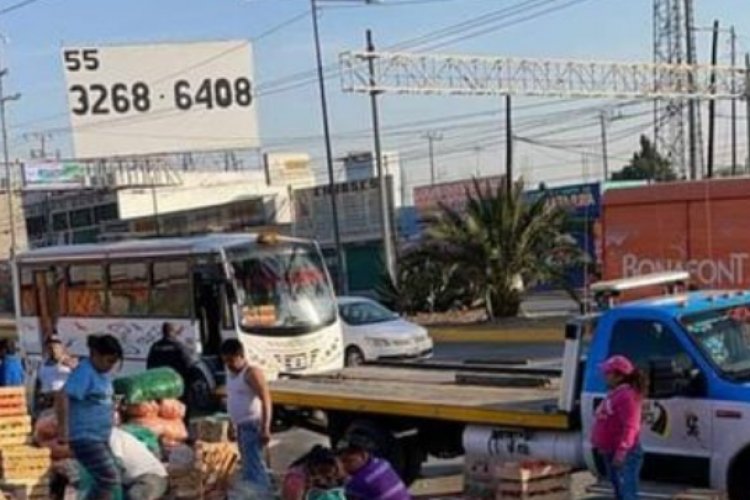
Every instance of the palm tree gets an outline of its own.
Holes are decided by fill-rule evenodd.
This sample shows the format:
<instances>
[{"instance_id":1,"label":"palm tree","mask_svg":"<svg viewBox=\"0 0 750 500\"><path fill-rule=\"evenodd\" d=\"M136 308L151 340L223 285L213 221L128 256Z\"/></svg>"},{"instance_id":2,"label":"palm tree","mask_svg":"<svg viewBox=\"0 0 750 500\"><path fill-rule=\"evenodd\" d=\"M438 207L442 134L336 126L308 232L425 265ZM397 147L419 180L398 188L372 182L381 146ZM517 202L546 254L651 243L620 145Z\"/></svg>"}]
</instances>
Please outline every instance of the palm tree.
<instances>
[{"instance_id":1,"label":"palm tree","mask_svg":"<svg viewBox=\"0 0 750 500\"><path fill-rule=\"evenodd\" d=\"M551 206L544 194L531 200L524 196L523 183L516 183L509 194L503 182L494 191L488 182L485 186L475 179L473 190L467 189L468 202L465 211L459 212L443 205L438 222L429 230L427 243L441 248L445 259L460 266L462 272L473 281L480 293L490 319L514 316L518 314L525 283L555 280L561 279L566 269L581 253L565 234L566 216L562 209Z\"/></svg>"}]
</instances>

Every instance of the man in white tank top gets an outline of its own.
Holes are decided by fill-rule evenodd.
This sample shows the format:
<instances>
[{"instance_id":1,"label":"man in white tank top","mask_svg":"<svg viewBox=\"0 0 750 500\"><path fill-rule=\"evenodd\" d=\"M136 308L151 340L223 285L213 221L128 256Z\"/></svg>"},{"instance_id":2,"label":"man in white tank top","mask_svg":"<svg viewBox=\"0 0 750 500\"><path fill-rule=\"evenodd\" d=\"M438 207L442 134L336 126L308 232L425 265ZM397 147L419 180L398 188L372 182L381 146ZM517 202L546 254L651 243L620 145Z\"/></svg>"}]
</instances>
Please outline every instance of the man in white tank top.
<instances>
[{"instance_id":1,"label":"man in white tank top","mask_svg":"<svg viewBox=\"0 0 750 500\"><path fill-rule=\"evenodd\" d=\"M273 498L270 481L263 459L263 449L271 439L272 405L269 387L262 371L257 367L250 365L245 358L244 347L238 339L226 339L221 346L221 355L226 371L227 409L231 419L237 430L238 445L242 460L242 478L253 489L258 499Z\"/></svg>"}]
</instances>

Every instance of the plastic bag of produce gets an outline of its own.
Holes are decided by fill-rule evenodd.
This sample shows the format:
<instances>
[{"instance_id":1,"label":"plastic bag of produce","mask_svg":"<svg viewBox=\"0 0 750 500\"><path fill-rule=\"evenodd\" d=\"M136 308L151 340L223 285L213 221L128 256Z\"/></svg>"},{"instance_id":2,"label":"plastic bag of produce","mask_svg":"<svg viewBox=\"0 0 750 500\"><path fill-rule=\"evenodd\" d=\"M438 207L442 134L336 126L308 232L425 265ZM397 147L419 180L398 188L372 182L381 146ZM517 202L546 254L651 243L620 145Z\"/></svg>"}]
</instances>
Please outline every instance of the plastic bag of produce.
<instances>
[{"instance_id":1,"label":"plastic bag of produce","mask_svg":"<svg viewBox=\"0 0 750 500\"><path fill-rule=\"evenodd\" d=\"M188 437L187 428L182 420L173 420L162 419L162 433L161 438L170 442L179 443L186 441Z\"/></svg>"},{"instance_id":2,"label":"plastic bag of produce","mask_svg":"<svg viewBox=\"0 0 750 500\"><path fill-rule=\"evenodd\" d=\"M163 399L169 399L178 398L182 396L184 389L184 383L180 375L172 369L167 367L163 367L124 377L115 379L114 384L115 393L124 397L125 403L130 405L135 404Z\"/></svg>"},{"instance_id":3,"label":"plastic bag of produce","mask_svg":"<svg viewBox=\"0 0 750 500\"><path fill-rule=\"evenodd\" d=\"M174 399L164 399L159 403L158 414L159 416L165 419L172 420L182 420L184 417L186 412L186 408L184 404L178 400Z\"/></svg>"},{"instance_id":4,"label":"plastic bag of produce","mask_svg":"<svg viewBox=\"0 0 750 500\"><path fill-rule=\"evenodd\" d=\"M127 424L120 427L123 431L127 432L142 443L153 453L158 457L160 456L159 438L154 432L149 429L142 426L131 424Z\"/></svg>"},{"instance_id":5,"label":"plastic bag of produce","mask_svg":"<svg viewBox=\"0 0 750 500\"><path fill-rule=\"evenodd\" d=\"M134 419L129 422L129 424L135 425L146 429L152 433L159 439L164 434L165 426L168 421L165 420L158 417L151 417L149 418L144 418Z\"/></svg>"},{"instance_id":6,"label":"plastic bag of produce","mask_svg":"<svg viewBox=\"0 0 750 500\"><path fill-rule=\"evenodd\" d=\"M126 405L125 413L129 419L136 418L149 418L158 416L159 412L159 404L153 401L149 401L141 403Z\"/></svg>"}]
</instances>

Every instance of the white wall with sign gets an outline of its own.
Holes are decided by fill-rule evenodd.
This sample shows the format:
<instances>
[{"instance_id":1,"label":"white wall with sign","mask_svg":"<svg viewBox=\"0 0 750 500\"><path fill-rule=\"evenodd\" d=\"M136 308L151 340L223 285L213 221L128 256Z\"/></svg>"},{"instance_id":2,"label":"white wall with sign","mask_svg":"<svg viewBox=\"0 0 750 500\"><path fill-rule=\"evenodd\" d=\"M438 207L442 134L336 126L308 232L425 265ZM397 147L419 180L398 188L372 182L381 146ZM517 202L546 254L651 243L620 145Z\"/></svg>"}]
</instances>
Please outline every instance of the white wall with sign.
<instances>
[{"instance_id":1,"label":"white wall with sign","mask_svg":"<svg viewBox=\"0 0 750 500\"><path fill-rule=\"evenodd\" d=\"M340 231L342 242L349 242L374 240L382 238L379 190L379 183L377 178L336 184ZM329 244L334 241L329 190L327 186L294 190L294 236L315 239L324 244ZM391 197L392 184L391 178L387 176L387 186Z\"/></svg>"},{"instance_id":2,"label":"white wall with sign","mask_svg":"<svg viewBox=\"0 0 750 500\"><path fill-rule=\"evenodd\" d=\"M247 148L259 147L256 106L253 94L253 66L251 44L244 40L207 42L93 46L87 45L65 47L61 54L63 68L66 77L68 104L76 157L81 158Z\"/></svg>"},{"instance_id":3,"label":"white wall with sign","mask_svg":"<svg viewBox=\"0 0 750 500\"><path fill-rule=\"evenodd\" d=\"M264 163L267 181L270 186L278 186L289 187L296 189L311 187L315 185L315 175L312 169L310 155L305 153L266 153L264 156Z\"/></svg>"}]
</instances>

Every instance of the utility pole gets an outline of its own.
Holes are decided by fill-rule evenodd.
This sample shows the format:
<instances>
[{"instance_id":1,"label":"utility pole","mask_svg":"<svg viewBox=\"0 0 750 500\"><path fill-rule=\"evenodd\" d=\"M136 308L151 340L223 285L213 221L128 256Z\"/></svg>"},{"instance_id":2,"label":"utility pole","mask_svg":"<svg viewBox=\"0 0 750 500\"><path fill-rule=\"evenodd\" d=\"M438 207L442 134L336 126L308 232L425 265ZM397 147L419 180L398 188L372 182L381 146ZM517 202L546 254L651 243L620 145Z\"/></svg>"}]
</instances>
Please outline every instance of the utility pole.
<instances>
[{"instance_id":1,"label":"utility pole","mask_svg":"<svg viewBox=\"0 0 750 500\"><path fill-rule=\"evenodd\" d=\"M396 283L395 254L393 247L393 238L391 224L391 213L387 185L387 180L383 165L383 156L381 144L378 104L377 100L379 92L371 89L370 94L376 167L379 184L379 191L381 218L381 226L386 270L392 282ZM372 37L372 32L368 29L366 33L366 50L370 53L374 53L375 49ZM373 88L375 87L375 74L374 61L372 56L369 61L370 83ZM392 178L392 186L394 185Z\"/></svg>"},{"instance_id":2,"label":"utility pole","mask_svg":"<svg viewBox=\"0 0 750 500\"><path fill-rule=\"evenodd\" d=\"M714 172L715 150L715 122L716 100L712 98L709 102L709 125L708 148L707 171L707 177L712 179ZM718 50L719 28L719 21L715 19L713 27L712 49L711 64L712 68L710 85L712 94L716 92L716 67L718 63Z\"/></svg>"},{"instance_id":3,"label":"utility pole","mask_svg":"<svg viewBox=\"0 0 750 500\"><path fill-rule=\"evenodd\" d=\"M52 139L52 134L47 133L43 132L34 132L22 135L27 142L38 141L39 148L31 147L29 152L30 154L30 158L36 158L47 159L47 149L46 147L48 139Z\"/></svg>"},{"instance_id":4,"label":"utility pole","mask_svg":"<svg viewBox=\"0 0 750 500\"><path fill-rule=\"evenodd\" d=\"M745 57L746 81L745 82L746 94L745 98L746 102L746 118L747 122L746 126L747 140L747 149L746 153L747 157L746 171L750 173L750 54L746 54Z\"/></svg>"},{"instance_id":5,"label":"utility pole","mask_svg":"<svg viewBox=\"0 0 750 500\"><path fill-rule=\"evenodd\" d=\"M732 163L731 171L732 176L736 175L737 163L737 100L736 97L731 100L731 119ZM731 46L731 65L733 70L736 69L736 45L737 39L735 27L733 25L730 30ZM735 79L732 79L732 93L736 93L736 84Z\"/></svg>"},{"instance_id":6,"label":"utility pole","mask_svg":"<svg viewBox=\"0 0 750 500\"><path fill-rule=\"evenodd\" d=\"M10 250L9 255L11 259L15 256L16 250L16 236L14 215L13 198L14 194L9 155L6 113L6 103L18 100L22 96L18 93L9 96L5 96L4 80L8 73L8 68L3 68L0 72L0 127L2 130L3 152L3 159L5 166L5 171L7 186L6 192L8 203L8 214L10 237Z\"/></svg>"},{"instance_id":7,"label":"utility pole","mask_svg":"<svg viewBox=\"0 0 750 500\"><path fill-rule=\"evenodd\" d=\"M690 179L695 181L698 177L698 104L694 98L688 99L688 115L690 126L690 139L689 143L690 159ZM693 16L692 18L693 7L692 0L685 0L685 38L687 41L687 63L691 66L695 66L695 49L693 46ZM695 90L695 76L692 71L688 71L688 88L691 92Z\"/></svg>"},{"instance_id":8,"label":"utility pole","mask_svg":"<svg viewBox=\"0 0 750 500\"><path fill-rule=\"evenodd\" d=\"M607 130L607 112L603 110L600 114L601 134L602 157L603 161L603 178L606 183L609 179L608 147Z\"/></svg>"},{"instance_id":9,"label":"utility pole","mask_svg":"<svg viewBox=\"0 0 750 500\"><path fill-rule=\"evenodd\" d=\"M347 274L341 241L338 213L338 207L336 191L330 130L323 64L318 22L318 10L316 0L311 0L311 8L318 80L324 133L328 179L332 217L333 232L338 272L339 294L347 294Z\"/></svg>"},{"instance_id":10,"label":"utility pole","mask_svg":"<svg viewBox=\"0 0 750 500\"><path fill-rule=\"evenodd\" d=\"M423 138L427 139L428 143L429 153L430 169L430 173L431 185L435 186L436 180L436 173L434 151L434 142L443 140L443 136L442 133L435 131L430 131L423 134Z\"/></svg>"},{"instance_id":11,"label":"utility pole","mask_svg":"<svg viewBox=\"0 0 750 500\"><path fill-rule=\"evenodd\" d=\"M506 194L510 197L513 187L513 145L512 122L512 102L510 94L505 95L506 135L506 170L505 174L506 180Z\"/></svg>"}]
</instances>

